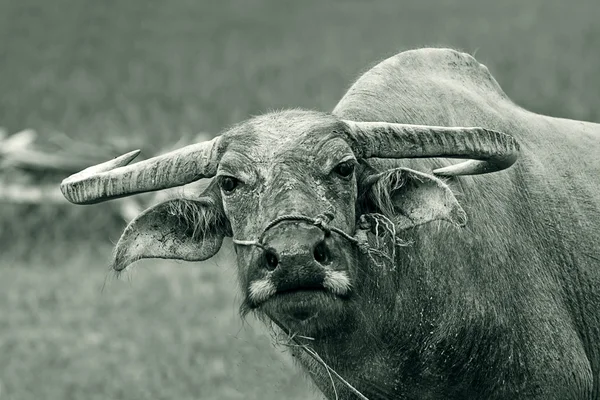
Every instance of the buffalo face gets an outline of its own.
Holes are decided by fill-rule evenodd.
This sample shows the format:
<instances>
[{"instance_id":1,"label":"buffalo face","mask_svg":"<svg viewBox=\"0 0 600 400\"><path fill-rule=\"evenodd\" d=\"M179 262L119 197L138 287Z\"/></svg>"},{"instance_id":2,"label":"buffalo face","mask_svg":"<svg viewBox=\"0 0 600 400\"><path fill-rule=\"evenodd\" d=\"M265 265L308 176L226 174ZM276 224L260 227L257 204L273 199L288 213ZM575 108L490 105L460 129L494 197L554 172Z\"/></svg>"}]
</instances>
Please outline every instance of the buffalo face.
<instances>
[{"instance_id":1,"label":"buffalo face","mask_svg":"<svg viewBox=\"0 0 600 400\"><path fill-rule=\"evenodd\" d=\"M331 116L301 112L291 112L265 115L251 120L227 133L229 142L221 160L216 175L225 214L231 225L241 284L245 296L242 311L255 310L265 314L292 330L312 335L347 318L345 304L352 294L354 265L356 258L356 249L352 242L338 232L352 236L355 230L355 209L357 197L356 171L358 163L352 149L342 135L343 125Z\"/></svg>"},{"instance_id":2,"label":"buffalo face","mask_svg":"<svg viewBox=\"0 0 600 400\"><path fill-rule=\"evenodd\" d=\"M126 165L138 154L134 152L85 170L66 179L60 187L67 198L74 203L88 204L137 193L182 185L204 178L215 178L206 190L196 198L168 200L147 210L128 225L116 247L113 269L120 271L140 258L165 258L195 261L208 259L218 252L225 237L232 237L237 256L239 278L244 296L242 312L253 310L268 317L285 329L309 336L316 336L342 327L350 328L366 302L372 303L382 281L373 278L371 272L380 267L393 269L395 263L396 233L435 220L445 220L463 226L467 218L449 187L433 174L449 176L492 172L508 167L517 159L518 145L510 136L480 128L453 128L418 126L388 123L343 121L330 114L293 110L259 116L234 127L211 141L195 144L136 164ZM476 159L427 173L401 168L378 171L369 166L368 158L444 157ZM392 245L382 249L372 245L387 233Z\"/></svg>"}]
</instances>

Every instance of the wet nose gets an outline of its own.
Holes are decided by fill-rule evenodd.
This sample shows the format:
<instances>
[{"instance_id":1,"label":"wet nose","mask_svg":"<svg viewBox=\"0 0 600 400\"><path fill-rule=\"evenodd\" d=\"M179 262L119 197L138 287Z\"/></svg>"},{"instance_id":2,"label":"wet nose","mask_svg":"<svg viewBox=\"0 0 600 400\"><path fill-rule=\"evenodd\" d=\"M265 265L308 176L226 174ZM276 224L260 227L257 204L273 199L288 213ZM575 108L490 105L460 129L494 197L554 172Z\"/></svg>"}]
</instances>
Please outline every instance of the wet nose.
<instances>
[{"instance_id":1,"label":"wet nose","mask_svg":"<svg viewBox=\"0 0 600 400\"><path fill-rule=\"evenodd\" d=\"M270 271L277 269L292 267L307 267L311 266L320 267L326 266L332 262L332 257L328 243L328 238L322 230L316 226L301 222L295 222L291 223L282 223L268 230L263 240L264 255L263 259L265 268Z\"/></svg>"}]
</instances>

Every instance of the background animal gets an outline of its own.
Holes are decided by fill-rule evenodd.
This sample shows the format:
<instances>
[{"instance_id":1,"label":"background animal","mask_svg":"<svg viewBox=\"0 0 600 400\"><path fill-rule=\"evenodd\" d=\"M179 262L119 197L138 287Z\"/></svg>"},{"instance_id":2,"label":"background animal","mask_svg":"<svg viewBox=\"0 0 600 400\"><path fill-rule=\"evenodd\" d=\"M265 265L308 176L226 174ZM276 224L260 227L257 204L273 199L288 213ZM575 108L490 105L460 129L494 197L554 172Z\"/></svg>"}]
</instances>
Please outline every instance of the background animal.
<instances>
[{"instance_id":1,"label":"background animal","mask_svg":"<svg viewBox=\"0 0 600 400\"><path fill-rule=\"evenodd\" d=\"M249 7L246 2L199 4L171 1L168 7L131 2L105 7L93 3L65 1L59 2L0 2L1 36L10 39L1 41L1 122L10 133L28 127L44 133L56 130L98 143L123 137L143 137L145 155L177 140L181 134L203 131L215 132L230 124L260 112L294 106L330 111L351 83L362 71L400 50L434 44L462 48L487 65L510 98L527 109L549 115L594 121L599 121L599 91L594 89L600 56L588 50L598 47L597 1L579 1L575 7L565 2L447 2L436 4L417 2L379 2L377 7L357 3L340 7L314 2L261 2ZM194 268L147 261L133 280L110 281L102 292L111 244L106 238L116 240L123 226L105 218L103 205L93 208L17 207L2 205L1 243L0 322L5 328L0 336L1 394L17 398L150 398L307 398L306 382L270 344L270 339L251 318L243 327L236 311L235 280L228 244L216 259Z\"/></svg>"}]
</instances>

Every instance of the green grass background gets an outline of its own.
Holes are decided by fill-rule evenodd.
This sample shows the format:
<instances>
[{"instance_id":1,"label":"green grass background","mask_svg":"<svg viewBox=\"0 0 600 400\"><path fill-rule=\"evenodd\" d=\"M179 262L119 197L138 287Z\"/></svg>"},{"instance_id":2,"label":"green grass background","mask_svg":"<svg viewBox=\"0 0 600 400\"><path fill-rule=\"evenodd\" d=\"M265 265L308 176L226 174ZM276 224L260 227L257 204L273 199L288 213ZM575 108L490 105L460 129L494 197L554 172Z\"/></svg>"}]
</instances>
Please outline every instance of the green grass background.
<instances>
[{"instance_id":1,"label":"green grass background","mask_svg":"<svg viewBox=\"0 0 600 400\"><path fill-rule=\"evenodd\" d=\"M352 80L379 60L405 49L427 46L449 46L469 52L486 64L511 99L535 112L600 122L600 3L596 0L387 0L383 1L181 0L0 0L0 124L11 132L33 127L45 138L57 131L94 143L122 140L140 143L149 154L177 140L181 135L204 131L215 134L237 121L271 109L294 107L331 110ZM115 280L106 269L112 245L124 225L108 215L106 206L80 207L28 207L3 205L0 211L0 399L305 399L318 397L280 348L271 347L269 334L252 318L243 324L237 315L238 295L230 244L226 244L217 258L199 265L141 261L125 279Z\"/></svg>"}]
</instances>

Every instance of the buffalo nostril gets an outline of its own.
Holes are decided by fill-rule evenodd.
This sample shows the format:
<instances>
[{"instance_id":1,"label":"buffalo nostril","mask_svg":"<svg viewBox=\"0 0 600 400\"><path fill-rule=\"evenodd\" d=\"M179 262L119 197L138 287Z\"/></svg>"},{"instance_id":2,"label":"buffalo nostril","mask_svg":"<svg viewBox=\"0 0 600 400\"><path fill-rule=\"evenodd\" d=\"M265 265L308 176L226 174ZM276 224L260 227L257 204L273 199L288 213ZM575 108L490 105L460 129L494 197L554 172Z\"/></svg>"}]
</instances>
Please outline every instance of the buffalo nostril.
<instances>
[{"instance_id":1,"label":"buffalo nostril","mask_svg":"<svg viewBox=\"0 0 600 400\"><path fill-rule=\"evenodd\" d=\"M272 249L268 249L265 254L265 258L267 266L267 269L271 270L271 271L278 267L279 261L277 253L273 250Z\"/></svg>"},{"instance_id":2,"label":"buffalo nostril","mask_svg":"<svg viewBox=\"0 0 600 400\"><path fill-rule=\"evenodd\" d=\"M330 254L326 244L325 241L320 241L315 247L313 253L314 259L320 264L325 265L330 263Z\"/></svg>"}]
</instances>

